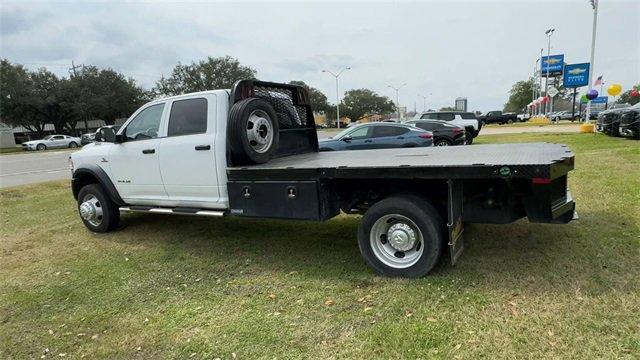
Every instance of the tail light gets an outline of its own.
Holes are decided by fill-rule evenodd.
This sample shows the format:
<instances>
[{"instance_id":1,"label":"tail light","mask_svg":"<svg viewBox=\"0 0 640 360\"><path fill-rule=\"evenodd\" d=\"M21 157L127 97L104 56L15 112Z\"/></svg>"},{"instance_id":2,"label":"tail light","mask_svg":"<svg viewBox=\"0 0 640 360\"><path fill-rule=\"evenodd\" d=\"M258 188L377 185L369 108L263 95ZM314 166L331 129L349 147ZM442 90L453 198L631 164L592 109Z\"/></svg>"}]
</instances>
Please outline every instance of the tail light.
<instances>
[{"instance_id":1,"label":"tail light","mask_svg":"<svg viewBox=\"0 0 640 360\"><path fill-rule=\"evenodd\" d=\"M418 136L423 139L431 139L433 138L433 134L430 132L423 132L425 133L420 133Z\"/></svg>"},{"instance_id":2,"label":"tail light","mask_svg":"<svg viewBox=\"0 0 640 360\"><path fill-rule=\"evenodd\" d=\"M460 128L454 128L453 130L453 134L456 135L464 132L464 129Z\"/></svg>"}]
</instances>

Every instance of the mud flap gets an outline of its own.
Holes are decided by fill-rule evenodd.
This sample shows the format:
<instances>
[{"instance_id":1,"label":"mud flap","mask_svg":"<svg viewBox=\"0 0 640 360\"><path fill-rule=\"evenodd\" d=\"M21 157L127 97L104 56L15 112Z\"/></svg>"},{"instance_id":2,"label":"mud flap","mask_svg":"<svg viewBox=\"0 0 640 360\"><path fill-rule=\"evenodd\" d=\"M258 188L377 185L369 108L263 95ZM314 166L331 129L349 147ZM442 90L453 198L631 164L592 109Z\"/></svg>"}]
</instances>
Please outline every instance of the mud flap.
<instances>
[{"instance_id":1,"label":"mud flap","mask_svg":"<svg viewBox=\"0 0 640 360\"><path fill-rule=\"evenodd\" d=\"M462 220L463 206L463 186L462 181L458 180L448 179L448 220L447 224L449 236L449 249L452 265L454 265L464 249L463 228Z\"/></svg>"}]
</instances>

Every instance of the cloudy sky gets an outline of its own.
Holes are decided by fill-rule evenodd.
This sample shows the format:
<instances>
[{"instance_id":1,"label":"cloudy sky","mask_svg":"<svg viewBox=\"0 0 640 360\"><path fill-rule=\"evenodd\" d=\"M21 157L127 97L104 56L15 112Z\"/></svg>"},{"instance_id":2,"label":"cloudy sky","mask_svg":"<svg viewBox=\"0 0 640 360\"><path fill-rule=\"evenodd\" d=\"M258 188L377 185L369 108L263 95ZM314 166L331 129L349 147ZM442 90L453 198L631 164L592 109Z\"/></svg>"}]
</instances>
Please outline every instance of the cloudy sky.
<instances>
[{"instance_id":1,"label":"cloudy sky","mask_svg":"<svg viewBox=\"0 0 640 360\"><path fill-rule=\"evenodd\" d=\"M419 95L427 95L427 107L436 108L452 105L457 96L468 97L470 109L485 111L502 108L512 83L530 76L541 47L546 47L545 29L552 27L557 30L552 38L552 53L564 53L567 63L588 62L590 50L592 11L588 0L562 1L504 1L336 2L243 2L239 3L147 2L36 2L3 0L0 4L0 56L35 69L43 66L66 77L71 61L112 68L134 78L146 87L151 87L162 74L168 75L175 63L229 55L256 69L260 79L272 81L302 80L324 91L331 101L335 101L334 78L320 71L326 68L334 71L345 65L353 68L340 77L341 90L366 87L395 99L395 92L386 86L407 84L400 92L400 105L421 109L423 100ZM603 74L606 83L618 82L626 89L640 81L640 0L600 0L595 61L595 76Z\"/></svg>"}]
</instances>

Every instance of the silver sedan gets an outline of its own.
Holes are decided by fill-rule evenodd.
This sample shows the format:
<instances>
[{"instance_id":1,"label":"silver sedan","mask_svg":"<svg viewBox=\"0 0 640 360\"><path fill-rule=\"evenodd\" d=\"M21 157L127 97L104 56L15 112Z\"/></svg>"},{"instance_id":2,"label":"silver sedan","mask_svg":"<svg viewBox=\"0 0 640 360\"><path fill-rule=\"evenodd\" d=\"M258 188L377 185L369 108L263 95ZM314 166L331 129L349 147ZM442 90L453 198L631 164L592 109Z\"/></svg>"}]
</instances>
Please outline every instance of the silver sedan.
<instances>
[{"instance_id":1,"label":"silver sedan","mask_svg":"<svg viewBox=\"0 0 640 360\"><path fill-rule=\"evenodd\" d=\"M81 139L79 138L66 135L49 135L40 140L34 140L22 143L23 150L44 150L56 148L74 148L78 147L81 143Z\"/></svg>"}]
</instances>

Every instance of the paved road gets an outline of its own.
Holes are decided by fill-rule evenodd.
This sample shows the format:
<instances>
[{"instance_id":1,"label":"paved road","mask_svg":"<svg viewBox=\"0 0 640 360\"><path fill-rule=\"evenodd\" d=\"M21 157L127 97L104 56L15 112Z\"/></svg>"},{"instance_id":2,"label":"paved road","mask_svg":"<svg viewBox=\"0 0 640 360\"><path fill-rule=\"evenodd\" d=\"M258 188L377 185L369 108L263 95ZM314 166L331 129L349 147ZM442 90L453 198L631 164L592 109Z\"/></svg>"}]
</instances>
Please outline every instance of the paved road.
<instances>
[{"instance_id":1,"label":"paved road","mask_svg":"<svg viewBox=\"0 0 640 360\"><path fill-rule=\"evenodd\" d=\"M53 180L70 179L71 177L68 165L68 158L72 151L47 151L43 152L35 152L10 155L0 155L0 188L41 182Z\"/></svg>"}]
</instances>

